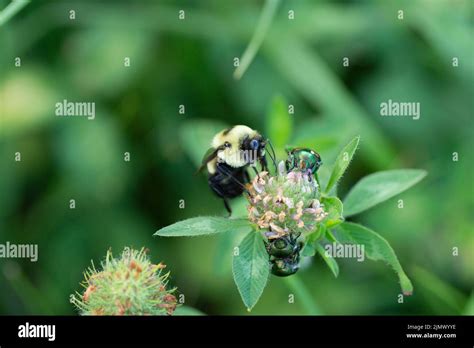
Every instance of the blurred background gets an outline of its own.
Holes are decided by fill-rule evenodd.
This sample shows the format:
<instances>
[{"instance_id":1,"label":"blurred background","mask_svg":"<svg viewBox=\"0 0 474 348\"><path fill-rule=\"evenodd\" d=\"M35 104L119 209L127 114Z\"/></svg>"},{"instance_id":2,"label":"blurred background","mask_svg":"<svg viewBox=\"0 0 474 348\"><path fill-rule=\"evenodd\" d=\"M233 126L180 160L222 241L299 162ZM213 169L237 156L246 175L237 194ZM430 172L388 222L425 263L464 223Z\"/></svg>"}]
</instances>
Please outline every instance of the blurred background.
<instances>
[{"instance_id":1,"label":"blurred background","mask_svg":"<svg viewBox=\"0 0 474 348\"><path fill-rule=\"evenodd\" d=\"M341 198L360 178L375 171L398 168L425 168L430 174L414 188L353 219L377 231L391 243L414 286L414 295L398 303L400 288L395 274L383 262L340 260L340 276L336 279L318 256L298 273L323 314L467 314L474 309L473 150L473 2L469 0L387 1L281 1L260 49L240 81L234 78L234 58L241 57L256 28L264 2L260 1L33 1L0 29L0 243L38 243L39 261L0 259L0 314L75 314L68 296L77 290L92 259L97 265L110 247L118 255L125 246L147 247L153 261L167 263L173 282L186 297L186 304L208 314L248 314L232 281L231 250L242 236L167 239L151 237L156 230L179 220L200 215L226 215L221 201L210 192L205 176L193 174L214 133L228 125L245 124L266 134L271 127L291 132L291 145L313 146L323 157L322 177L327 176L336 155L353 136L361 134L361 145L338 190ZM288 304L289 289L281 279L273 277L251 314L306 314L300 303ZM55 117L55 104L64 100L95 102L96 119ZM380 117L380 103L389 100L421 103L421 118ZM295 106L290 122L274 124L268 115L289 104ZM69 209L69 199L76 199L76 209ZM179 10L185 10L185 20L179 20ZM21 67L15 67L15 57L21 57ZM124 57L130 57L130 67L124 67ZM404 209L398 209L398 199L404 199ZM14 161L16 151L21 153L21 162ZM130 162L124 161L124 152L130 152ZM349 58L349 66L343 67L343 57ZM459 248L459 256L453 256L453 247ZM70 10L75 10L75 20L70 20ZM2 10L10 1L0 0ZM185 105L185 114L179 112L179 105ZM289 19L289 11L294 11L294 20Z\"/></svg>"}]
</instances>

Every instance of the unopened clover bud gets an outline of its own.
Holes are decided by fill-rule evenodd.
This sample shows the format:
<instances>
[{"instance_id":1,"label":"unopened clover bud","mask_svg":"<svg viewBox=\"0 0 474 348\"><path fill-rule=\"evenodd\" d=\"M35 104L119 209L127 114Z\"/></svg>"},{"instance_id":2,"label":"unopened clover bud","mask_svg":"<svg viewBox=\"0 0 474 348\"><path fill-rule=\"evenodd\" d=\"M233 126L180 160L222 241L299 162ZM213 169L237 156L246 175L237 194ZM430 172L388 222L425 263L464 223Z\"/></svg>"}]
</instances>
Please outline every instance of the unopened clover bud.
<instances>
[{"instance_id":1,"label":"unopened clover bud","mask_svg":"<svg viewBox=\"0 0 474 348\"><path fill-rule=\"evenodd\" d=\"M81 315L172 315L177 306L177 301L173 293L177 289L168 289L168 282L169 273L162 274L162 270L166 267L163 263L152 264L143 248L139 251L125 248L120 258L113 258L112 253L108 252L105 260L102 264L102 269L97 271L93 264L85 273L85 279L82 285L85 289L83 295L78 292L71 296L71 303L75 305Z\"/></svg>"}]
</instances>

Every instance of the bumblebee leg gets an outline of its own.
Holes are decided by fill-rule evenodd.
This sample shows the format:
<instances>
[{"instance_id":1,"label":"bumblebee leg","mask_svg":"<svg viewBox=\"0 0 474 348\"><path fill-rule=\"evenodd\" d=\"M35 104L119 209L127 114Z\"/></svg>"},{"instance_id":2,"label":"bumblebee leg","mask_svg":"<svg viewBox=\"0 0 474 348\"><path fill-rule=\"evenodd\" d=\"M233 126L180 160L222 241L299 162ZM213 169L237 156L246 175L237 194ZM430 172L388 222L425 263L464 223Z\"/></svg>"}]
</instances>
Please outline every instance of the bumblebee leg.
<instances>
[{"instance_id":1,"label":"bumblebee leg","mask_svg":"<svg viewBox=\"0 0 474 348\"><path fill-rule=\"evenodd\" d=\"M270 140L268 138L267 141L270 147L270 152L269 150L268 154L272 161L274 166L275 172L276 174L278 171L276 160L276 155L272 144ZM266 163L266 159L265 157L265 161Z\"/></svg>"},{"instance_id":2,"label":"bumblebee leg","mask_svg":"<svg viewBox=\"0 0 474 348\"><path fill-rule=\"evenodd\" d=\"M248 183L252 180L250 180L250 176L247 170L244 170L244 176L246 183Z\"/></svg>"},{"instance_id":3,"label":"bumblebee leg","mask_svg":"<svg viewBox=\"0 0 474 348\"><path fill-rule=\"evenodd\" d=\"M230 217L232 213L232 209L231 208L228 200L225 196L223 192L213 183L211 183L210 186L215 193L224 200L224 205L229 214L228 218L229 217Z\"/></svg>"},{"instance_id":4,"label":"bumblebee leg","mask_svg":"<svg viewBox=\"0 0 474 348\"><path fill-rule=\"evenodd\" d=\"M230 206L229 202L227 198L223 198L224 203L225 207L229 214L228 217L230 218L232 214L232 210Z\"/></svg>"},{"instance_id":5,"label":"bumblebee leg","mask_svg":"<svg viewBox=\"0 0 474 348\"><path fill-rule=\"evenodd\" d=\"M265 156L264 156L260 158L260 164L263 172L264 171L269 172L268 165L268 163Z\"/></svg>"},{"instance_id":6,"label":"bumblebee leg","mask_svg":"<svg viewBox=\"0 0 474 348\"><path fill-rule=\"evenodd\" d=\"M257 169L255 166L252 166L253 169L258 179L260 179L258 170Z\"/></svg>"}]
</instances>

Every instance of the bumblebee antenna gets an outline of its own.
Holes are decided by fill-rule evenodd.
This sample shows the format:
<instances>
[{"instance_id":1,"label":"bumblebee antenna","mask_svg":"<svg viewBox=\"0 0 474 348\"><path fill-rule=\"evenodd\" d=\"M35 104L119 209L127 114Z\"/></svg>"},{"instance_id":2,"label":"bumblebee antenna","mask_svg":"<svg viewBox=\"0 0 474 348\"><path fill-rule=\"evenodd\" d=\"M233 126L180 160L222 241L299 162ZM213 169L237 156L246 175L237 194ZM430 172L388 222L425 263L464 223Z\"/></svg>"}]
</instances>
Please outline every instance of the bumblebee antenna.
<instances>
[{"instance_id":1,"label":"bumblebee antenna","mask_svg":"<svg viewBox=\"0 0 474 348\"><path fill-rule=\"evenodd\" d=\"M268 138L267 141L270 146L271 152L272 153L271 156L269 151L269 156L271 159L274 165L275 171L276 172L277 172L276 157L274 149L270 140Z\"/></svg>"}]
</instances>

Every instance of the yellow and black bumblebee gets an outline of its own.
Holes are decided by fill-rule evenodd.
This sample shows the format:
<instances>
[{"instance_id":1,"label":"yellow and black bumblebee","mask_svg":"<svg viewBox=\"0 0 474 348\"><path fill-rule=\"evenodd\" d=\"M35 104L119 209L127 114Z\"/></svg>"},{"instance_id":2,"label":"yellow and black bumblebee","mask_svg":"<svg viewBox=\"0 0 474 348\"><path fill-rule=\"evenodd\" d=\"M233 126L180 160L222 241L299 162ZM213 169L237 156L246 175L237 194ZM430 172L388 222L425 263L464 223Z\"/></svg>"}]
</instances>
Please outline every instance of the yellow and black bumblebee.
<instances>
[{"instance_id":1,"label":"yellow and black bumblebee","mask_svg":"<svg viewBox=\"0 0 474 348\"><path fill-rule=\"evenodd\" d=\"M258 176L257 163L261 164L261 170L268 171L268 166L266 158L266 146L268 142L260 133L244 125L237 125L224 130L215 135L212 140L211 147L204 156L201 166L198 171L206 167L208 174L208 183L213 192L224 200L225 207L230 215L232 211L229 204L229 199L239 196L246 190L245 185L250 179L247 169L251 165ZM270 156L274 162L274 155Z\"/></svg>"}]
</instances>

